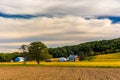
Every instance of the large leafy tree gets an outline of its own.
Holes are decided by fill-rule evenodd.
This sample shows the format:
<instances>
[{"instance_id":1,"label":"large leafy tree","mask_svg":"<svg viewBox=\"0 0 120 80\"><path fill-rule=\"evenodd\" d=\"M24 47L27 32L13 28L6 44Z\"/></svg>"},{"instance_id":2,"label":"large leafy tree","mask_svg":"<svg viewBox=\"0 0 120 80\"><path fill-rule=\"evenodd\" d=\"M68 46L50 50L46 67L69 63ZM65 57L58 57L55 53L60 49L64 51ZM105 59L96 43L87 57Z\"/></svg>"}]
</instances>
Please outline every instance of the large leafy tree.
<instances>
[{"instance_id":1,"label":"large leafy tree","mask_svg":"<svg viewBox=\"0 0 120 80\"><path fill-rule=\"evenodd\" d=\"M41 42L32 42L29 46L29 55L30 55L32 60L36 60L36 61L38 65L40 61L43 60L50 58L52 57L49 55L48 50L46 46L46 45Z\"/></svg>"}]
</instances>

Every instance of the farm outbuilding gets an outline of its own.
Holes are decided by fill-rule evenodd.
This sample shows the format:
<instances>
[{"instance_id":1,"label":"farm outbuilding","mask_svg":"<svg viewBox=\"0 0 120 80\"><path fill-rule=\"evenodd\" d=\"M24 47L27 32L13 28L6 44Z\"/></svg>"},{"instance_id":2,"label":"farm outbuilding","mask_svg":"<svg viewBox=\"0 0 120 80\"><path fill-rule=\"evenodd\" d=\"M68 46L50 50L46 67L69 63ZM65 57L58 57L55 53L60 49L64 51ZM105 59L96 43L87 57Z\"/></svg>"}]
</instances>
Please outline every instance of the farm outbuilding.
<instances>
[{"instance_id":1,"label":"farm outbuilding","mask_svg":"<svg viewBox=\"0 0 120 80\"><path fill-rule=\"evenodd\" d=\"M62 58L59 58L59 62L64 62L68 60L64 57L60 57Z\"/></svg>"},{"instance_id":2,"label":"farm outbuilding","mask_svg":"<svg viewBox=\"0 0 120 80\"><path fill-rule=\"evenodd\" d=\"M76 55L70 55L69 57L69 61L77 61L78 60L78 56Z\"/></svg>"},{"instance_id":3,"label":"farm outbuilding","mask_svg":"<svg viewBox=\"0 0 120 80\"><path fill-rule=\"evenodd\" d=\"M46 62L53 62L55 60L51 59L47 59L47 60L44 61Z\"/></svg>"},{"instance_id":4,"label":"farm outbuilding","mask_svg":"<svg viewBox=\"0 0 120 80\"><path fill-rule=\"evenodd\" d=\"M25 58L23 57L15 57L14 60L14 62L24 62L25 60Z\"/></svg>"}]
</instances>

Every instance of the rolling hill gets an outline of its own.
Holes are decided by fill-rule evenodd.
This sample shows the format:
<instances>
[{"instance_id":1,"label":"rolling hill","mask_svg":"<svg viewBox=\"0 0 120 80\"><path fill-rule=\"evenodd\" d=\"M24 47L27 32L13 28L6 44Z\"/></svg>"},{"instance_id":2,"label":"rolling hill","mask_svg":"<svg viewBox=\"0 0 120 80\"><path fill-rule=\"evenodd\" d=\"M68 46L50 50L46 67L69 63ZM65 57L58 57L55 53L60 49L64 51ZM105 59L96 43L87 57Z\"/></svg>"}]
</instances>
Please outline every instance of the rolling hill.
<instances>
[{"instance_id":1,"label":"rolling hill","mask_svg":"<svg viewBox=\"0 0 120 80\"><path fill-rule=\"evenodd\" d=\"M106 54L98 55L90 57L89 56L90 60L91 61L120 61L120 53L114 53L112 54Z\"/></svg>"},{"instance_id":2,"label":"rolling hill","mask_svg":"<svg viewBox=\"0 0 120 80\"><path fill-rule=\"evenodd\" d=\"M50 54L55 58L63 57L67 57L71 54L75 54L79 55L81 60L85 59L85 57L94 56L103 54L109 54L120 53L120 38L115 38L117 39L106 40L102 40L87 42L76 45L70 46L66 46L54 48L50 48L48 49ZM110 55L106 55L108 56Z\"/></svg>"}]
</instances>

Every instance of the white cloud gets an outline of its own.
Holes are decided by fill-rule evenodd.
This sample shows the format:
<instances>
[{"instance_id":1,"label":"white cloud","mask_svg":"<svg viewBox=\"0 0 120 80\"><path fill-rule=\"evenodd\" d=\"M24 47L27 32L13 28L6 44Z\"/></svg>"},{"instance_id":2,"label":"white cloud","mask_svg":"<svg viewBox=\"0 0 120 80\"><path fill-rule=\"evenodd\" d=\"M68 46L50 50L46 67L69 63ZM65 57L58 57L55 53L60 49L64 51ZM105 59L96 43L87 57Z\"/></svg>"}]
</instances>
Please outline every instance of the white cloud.
<instances>
[{"instance_id":1,"label":"white cloud","mask_svg":"<svg viewBox=\"0 0 120 80\"><path fill-rule=\"evenodd\" d=\"M47 46L52 47L58 46L69 45L78 44L82 42L97 40L102 39L108 39L120 37L120 23L112 24L110 20L108 19L93 19L99 16L120 16L120 0L71 0L1 0L0 3L0 13L13 14L25 14L38 15L42 17L36 17L38 18L28 19L14 19L4 18L0 17L0 51L3 52L9 52L15 51L23 44L28 44L31 42L36 41L40 41L44 42ZM94 18L92 19L86 20L85 17L89 18L87 17ZM52 16L51 18L46 18L49 17Z\"/></svg>"},{"instance_id":2,"label":"white cloud","mask_svg":"<svg viewBox=\"0 0 120 80\"><path fill-rule=\"evenodd\" d=\"M19 47L24 43L27 44L34 41L40 41L44 42L47 46L51 47L65 45L69 45L78 44L82 42L97 40L102 39L108 39L120 37L119 35L120 35L119 31L120 31L120 23L112 24L110 20L106 19L100 19L102 20L97 19L93 19L87 20L81 17L67 16L65 17L59 18L55 17L51 18L41 17L27 20L25 19L16 19L0 18L0 23L1 21L0 28L0 47L2 52L7 52L6 51L7 47L9 51L13 51L18 49L15 49ZM4 50L4 48L6 48L5 51Z\"/></svg>"},{"instance_id":3,"label":"white cloud","mask_svg":"<svg viewBox=\"0 0 120 80\"><path fill-rule=\"evenodd\" d=\"M17 49L15 49L11 48L13 49L5 48L0 48L1 53L4 52L2 53L6 52L5 53L18 52L18 51L21 52Z\"/></svg>"},{"instance_id":4,"label":"white cloud","mask_svg":"<svg viewBox=\"0 0 120 80\"><path fill-rule=\"evenodd\" d=\"M47 15L58 16L64 16L69 15L78 16L89 17L93 16L108 15L120 16L120 1L118 0L99 0L101 1L95 0L90 1L92 0L1 0L0 5L0 12L8 13L13 14L33 14L33 15L38 14L40 14L38 15L43 14L47 16Z\"/></svg>"}]
</instances>

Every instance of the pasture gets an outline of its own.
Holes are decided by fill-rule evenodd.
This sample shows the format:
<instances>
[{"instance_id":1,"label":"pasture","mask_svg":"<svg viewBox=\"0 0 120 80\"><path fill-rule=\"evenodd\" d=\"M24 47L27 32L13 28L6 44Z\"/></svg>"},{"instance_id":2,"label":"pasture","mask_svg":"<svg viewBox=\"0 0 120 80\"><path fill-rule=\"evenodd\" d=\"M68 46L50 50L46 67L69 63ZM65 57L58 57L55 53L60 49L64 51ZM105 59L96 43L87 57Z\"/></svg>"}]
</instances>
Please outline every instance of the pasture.
<instances>
[{"instance_id":1,"label":"pasture","mask_svg":"<svg viewBox=\"0 0 120 80\"><path fill-rule=\"evenodd\" d=\"M92 57L91 61L97 61L102 62L100 61L105 61L109 62L110 61L115 62L116 61L120 61L120 53L115 53L113 54L109 54L97 55Z\"/></svg>"},{"instance_id":2,"label":"pasture","mask_svg":"<svg viewBox=\"0 0 120 80\"><path fill-rule=\"evenodd\" d=\"M0 66L0 80L120 80L120 68L87 68L71 67L48 67L32 66Z\"/></svg>"}]
</instances>

